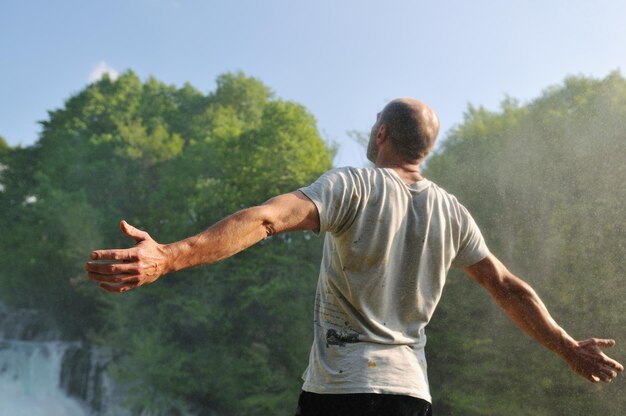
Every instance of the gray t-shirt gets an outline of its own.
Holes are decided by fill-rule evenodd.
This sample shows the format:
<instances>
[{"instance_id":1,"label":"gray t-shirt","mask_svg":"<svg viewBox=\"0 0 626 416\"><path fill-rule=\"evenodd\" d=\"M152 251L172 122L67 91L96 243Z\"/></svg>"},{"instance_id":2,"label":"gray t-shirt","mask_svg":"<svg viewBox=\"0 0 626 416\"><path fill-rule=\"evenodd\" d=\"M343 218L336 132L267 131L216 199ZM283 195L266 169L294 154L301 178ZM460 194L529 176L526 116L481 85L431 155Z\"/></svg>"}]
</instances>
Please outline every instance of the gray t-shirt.
<instances>
[{"instance_id":1,"label":"gray t-shirt","mask_svg":"<svg viewBox=\"0 0 626 416\"><path fill-rule=\"evenodd\" d=\"M314 339L308 367L304 374L303 390L316 393L372 393L409 395L430 401L424 350L426 339L424 329L431 317L440 298L449 267L466 267L485 258L489 252L478 228L468 211L453 196L424 178L408 187L392 169L341 168L329 171L310 186L300 189L317 207L320 218L320 232L326 232L323 256L316 295L314 317Z\"/></svg>"}]
</instances>

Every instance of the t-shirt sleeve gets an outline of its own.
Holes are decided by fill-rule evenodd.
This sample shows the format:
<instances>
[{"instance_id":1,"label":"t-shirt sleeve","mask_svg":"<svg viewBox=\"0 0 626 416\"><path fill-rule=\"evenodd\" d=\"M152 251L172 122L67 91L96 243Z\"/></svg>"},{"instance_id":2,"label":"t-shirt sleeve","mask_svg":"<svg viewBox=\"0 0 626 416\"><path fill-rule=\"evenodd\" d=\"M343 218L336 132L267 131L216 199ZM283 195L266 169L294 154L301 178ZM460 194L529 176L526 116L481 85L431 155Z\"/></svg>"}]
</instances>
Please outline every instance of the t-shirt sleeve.
<instances>
[{"instance_id":1,"label":"t-shirt sleeve","mask_svg":"<svg viewBox=\"0 0 626 416\"><path fill-rule=\"evenodd\" d=\"M359 182L350 168L338 168L330 171L326 173L309 186L298 189L313 202L318 210L320 221L320 229L316 233L328 232L339 233L353 222L356 214L356 207L359 203L361 194L360 189Z\"/></svg>"},{"instance_id":2,"label":"t-shirt sleeve","mask_svg":"<svg viewBox=\"0 0 626 416\"><path fill-rule=\"evenodd\" d=\"M484 259L489 254L489 250L477 225L471 215L466 208L460 205L460 226L461 228L459 249L452 263L452 267L457 268L463 268L474 264Z\"/></svg>"}]
</instances>

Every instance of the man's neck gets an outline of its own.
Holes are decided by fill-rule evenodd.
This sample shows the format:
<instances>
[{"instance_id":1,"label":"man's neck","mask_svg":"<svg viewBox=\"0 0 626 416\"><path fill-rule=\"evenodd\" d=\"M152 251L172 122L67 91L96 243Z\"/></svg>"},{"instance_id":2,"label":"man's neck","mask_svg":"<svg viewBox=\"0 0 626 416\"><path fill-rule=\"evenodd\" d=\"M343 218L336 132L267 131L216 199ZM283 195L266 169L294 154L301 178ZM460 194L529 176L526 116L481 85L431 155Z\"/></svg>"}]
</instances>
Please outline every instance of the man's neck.
<instances>
[{"instance_id":1,"label":"man's neck","mask_svg":"<svg viewBox=\"0 0 626 416\"><path fill-rule=\"evenodd\" d=\"M377 160L376 164L375 164L377 168L389 168L394 170L405 184L410 185L416 182L424 179L420 172L420 163L415 164L409 163L395 163L391 161Z\"/></svg>"}]
</instances>

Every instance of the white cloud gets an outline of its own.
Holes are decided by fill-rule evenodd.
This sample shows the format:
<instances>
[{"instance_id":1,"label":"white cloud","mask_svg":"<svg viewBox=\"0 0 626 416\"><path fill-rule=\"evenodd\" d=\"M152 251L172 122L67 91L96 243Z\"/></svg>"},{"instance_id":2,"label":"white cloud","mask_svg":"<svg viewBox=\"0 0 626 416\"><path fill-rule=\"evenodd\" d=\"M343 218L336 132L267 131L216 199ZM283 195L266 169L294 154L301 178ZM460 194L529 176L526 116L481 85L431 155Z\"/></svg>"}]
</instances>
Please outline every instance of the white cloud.
<instances>
[{"instance_id":1,"label":"white cloud","mask_svg":"<svg viewBox=\"0 0 626 416\"><path fill-rule=\"evenodd\" d=\"M105 61L101 61L93 68L89 75L89 82L91 83L99 80L106 74L108 74L109 78L113 80L117 79L120 73L115 69L109 66Z\"/></svg>"}]
</instances>

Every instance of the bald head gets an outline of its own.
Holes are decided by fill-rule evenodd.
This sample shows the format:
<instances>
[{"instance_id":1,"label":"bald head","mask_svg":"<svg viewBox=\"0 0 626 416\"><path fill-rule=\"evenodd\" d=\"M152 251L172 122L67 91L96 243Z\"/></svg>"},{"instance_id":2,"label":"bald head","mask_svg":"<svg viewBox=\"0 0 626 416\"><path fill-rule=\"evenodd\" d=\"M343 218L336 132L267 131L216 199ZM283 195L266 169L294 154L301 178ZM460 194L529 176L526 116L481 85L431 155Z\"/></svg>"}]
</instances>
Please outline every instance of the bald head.
<instances>
[{"instance_id":1,"label":"bald head","mask_svg":"<svg viewBox=\"0 0 626 416\"><path fill-rule=\"evenodd\" d=\"M382 111L376 124L378 129L385 124L387 136L395 152L406 162L413 162L424 159L434 146L439 129L439 120L434 111L427 104L412 98L399 98L388 103Z\"/></svg>"}]
</instances>

